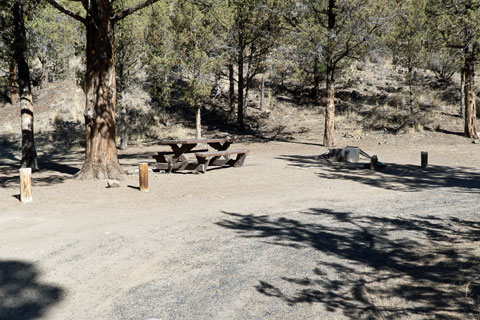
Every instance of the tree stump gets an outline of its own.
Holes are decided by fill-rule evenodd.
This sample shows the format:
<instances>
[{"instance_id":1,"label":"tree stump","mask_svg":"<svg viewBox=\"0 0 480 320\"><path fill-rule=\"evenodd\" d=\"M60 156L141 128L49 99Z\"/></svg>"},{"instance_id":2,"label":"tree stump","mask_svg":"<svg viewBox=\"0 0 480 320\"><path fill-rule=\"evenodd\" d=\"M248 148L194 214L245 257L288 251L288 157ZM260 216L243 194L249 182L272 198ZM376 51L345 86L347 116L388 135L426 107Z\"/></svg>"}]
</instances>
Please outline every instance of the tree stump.
<instances>
[{"instance_id":1,"label":"tree stump","mask_svg":"<svg viewBox=\"0 0 480 320\"><path fill-rule=\"evenodd\" d=\"M31 180L31 168L22 168L19 170L20 174L20 201L23 203L28 203L33 201L32 195Z\"/></svg>"},{"instance_id":2,"label":"tree stump","mask_svg":"<svg viewBox=\"0 0 480 320\"><path fill-rule=\"evenodd\" d=\"M148 192L149 191L148 184L148 164L146 163L140 163L139 166L139 181L140 191L144 192Z\"/></svg>"},{"instance_id":3,"label":"tree stump","mask_svg":"<svg viewBox=\"0 0 480 320\"><path fill-rule=\"evenodd\" d=\"M421 167L423 168L427 168L428 164L428 152L422 151L421 154Z\"/></svg>"}]
</instances>

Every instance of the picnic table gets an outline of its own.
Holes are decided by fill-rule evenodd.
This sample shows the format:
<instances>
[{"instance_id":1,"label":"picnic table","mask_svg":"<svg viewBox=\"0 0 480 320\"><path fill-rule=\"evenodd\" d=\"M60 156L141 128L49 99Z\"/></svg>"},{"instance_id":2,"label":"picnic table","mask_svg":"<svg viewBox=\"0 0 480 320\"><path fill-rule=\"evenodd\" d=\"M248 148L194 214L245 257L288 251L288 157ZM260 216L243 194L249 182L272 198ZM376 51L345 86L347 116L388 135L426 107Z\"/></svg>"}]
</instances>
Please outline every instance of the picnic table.
<instances>
[{"instance_id":1,"label":"picnic table","mask_svg":"<svg viewBox=\"0 0 480 320\"><path fill-rule=\"evenodd\" d=\"M196 172L206 173L208 166L231 166L238 167L242 166L249 150L228 150L231 145L234 141L230 138L215 138L213 139L197 139L175 140L164 140L158 141L159 145L169 146L171 150L158 152L153 158L157 161L156 170L164 170L168 172L184 170L192 170ZM187 156L187 154L195 154L196 159L193 160ZM215 151L204 148L199 148L199 145L206 145ZM236 155L235 159L230 157Z\"/></svg>"}]
</instances>

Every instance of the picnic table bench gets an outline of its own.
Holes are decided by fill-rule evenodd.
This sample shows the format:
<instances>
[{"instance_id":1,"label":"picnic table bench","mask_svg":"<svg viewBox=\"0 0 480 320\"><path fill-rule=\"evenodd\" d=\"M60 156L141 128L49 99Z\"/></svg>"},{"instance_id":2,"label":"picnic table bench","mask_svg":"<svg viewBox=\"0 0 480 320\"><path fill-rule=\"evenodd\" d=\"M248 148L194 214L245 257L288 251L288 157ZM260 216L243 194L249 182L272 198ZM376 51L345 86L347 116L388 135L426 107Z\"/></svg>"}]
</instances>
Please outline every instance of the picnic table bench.
<instances>
[{"instance_id":1,"label":"picnic table bench","mask_svg":"<svg viewBox=\"0 0 480 320\"><path fill-rule=\"evenodd\" d=\"M195 153L197 160L197 165L196 172L200 172L205 173L209 165L218 166L222 166L226 165L236 167L241 167L243 164L247 155L248 155L248 150L224 150L226 151L199 152ZM235 159L229 157L233 155L237 155Z\"/></svg>"},{"instance_id":2,"label":"picnic table bench","mask_svg":"<svg viewBox=\"0 0 480 320\"><path fill-rule=\"evenodd\" d=\"M163 140L159 141L159 145L165 145L170 147L172 151L161 151L152 156L157 162L156 170L164 170L168 172L184 170L191 170L197 173L205 173L209 166L231 166L238 167L242 166L248 153L248 150L227 150L233 142L233 139L228 138L224 139L219 139L198 139L176 140ZM199 145L207 145L216 151L210 151L204 148L195 148ZM195 153L196 161L188 158L187 154ZM236 155L235 160L230 157Z\"/></svg>"}]
</instances>

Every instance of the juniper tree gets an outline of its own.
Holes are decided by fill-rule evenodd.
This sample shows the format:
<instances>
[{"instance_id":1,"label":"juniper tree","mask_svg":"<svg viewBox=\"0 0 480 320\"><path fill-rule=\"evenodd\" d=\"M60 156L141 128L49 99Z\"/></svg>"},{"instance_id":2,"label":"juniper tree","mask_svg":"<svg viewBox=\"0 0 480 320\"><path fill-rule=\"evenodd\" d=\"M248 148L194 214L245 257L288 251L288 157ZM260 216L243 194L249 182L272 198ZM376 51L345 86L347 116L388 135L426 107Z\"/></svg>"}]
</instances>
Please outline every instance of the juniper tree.
<instances>
[{"instance_id":1,"label":"juniper tree","mask_svg":"<svg viewBox=\"0 0 480 320\"><path fill-rule=\"evenodd\" d=\"M342 64L349 60L362 58L369 50L374 40L390 22L396 2L392 1L348 0L341 1L337 0L290 0L290 9L284 16L289 24L295 26L305 44L309 46L314 58L317 58L319 63L315 62L314 67L325 65L326 92L325 123L323 144L329 148L334 145L335 92L336 72Z\"/></svg>"},{"instance_id":2,"label":"juniper tree","mask_svg":"<svg viewBox=\"0 0 480 320\"><path fill-rule=\"evenodd\" d=\"M123 179L124 173L118 160L116 144L116 122L115 117L116 95L116 80L114 44L114 25L131 14L159 0L146 0L126 9L116 5L116 2L105 0L82 0L83 14L68 8L55 0L47 0L53 7L79 21L85 26L86 34L86 69L85 82L86 104L84 114L85 122L86 144L84 165L76 177L83 179L104 179L108 178L117 179Z\"/></svg>"},{"instance_id":3,"label":"juniper tree","mask_svg":"<svg viewBox=\"0 0 480 320\"><path fill-rule=\"evenodd\" d=\"M477 123L476 118L476 108L474 86L475 66L479 59L480 51L480 25L478 22L480 18L480 0L429 0L428 12L432 23L432 29L444 43L446 47L458 50L461 54L463 58L462 74L464 74L464 90L465 112L464 135L469 138L478 139Z\"/></svg>"},{"instance_id":4,"label":"juniper tree","mask_svg":"<svg viewBox=\"0 0 480 320\"><path fill-rule=\"evenodd\" d=\"M25 13L27 10L26 5L33 6L36 4L32 1L27 3L25 0L12 0L3 2L0 5L3 19L0 23L2 26L2 41L6 49L11 53L5 55L15 70L15 85L18 85L18 90L20 101L21 125L22 141L21 143L22 147L21 168L27 168L38 169L37 156L34 137L34 115L32 91L29 66L27 58L28 52L27 32L25 26Z\"/></svg>"},{"instance_id":5,"label":"juniper tree","mask_svg":"<svg viewBox=\"0 0 480 320\"><path fill-rule=\"evenodd\" d=\"M414 72L417 68L425 67L425 62L427 55L427 45L429 45L426 10L427 0L407 0L402 3L392 24L392 28L385 36L386 42L395 61L407 70L405 77L408 89L408 105L413 116L413 125L417 121L415 117L414 86L415 79ZM402 126L408 124L404 123Z\"/></svg>"},{"instance_id":6,"label":"juniper tree","mask_svg":"<svg viewBox=\"0 0 480 320\"><path fill-rule=\"evenodd\" d=\"M248 89L253 79L262 69L265 58L275 45L280 31L280 16L278 12L283 3L276 0L254 0L250 1L230 0L228 9L230 13L231 26L228 30L231 47L231 59L237 67L237 93L238 97L237 114L237 125L240 130L244 130L245 126L244 119L245 113L246 101L248 94Z\"/></svg>"},{"instance_id":7,"label":"juniper tree","mask_svg":"<svg viewBox=\"0 0 480 320\"><path fill-rule=\"evenodd\" d=\"M137 12L118 22L115 27L115 56L117 105L116 106L119 113L119 129L120 143L119 148L123 150L127 149L129 136L128 106L126 98L126 94L132 83L135 73L143 66L142 59L145 55L145 36L148 20L148 15L143 12ZM131 1L121 1L119 4L123 9L133 2Z\"/></svg>"}]
</instances>

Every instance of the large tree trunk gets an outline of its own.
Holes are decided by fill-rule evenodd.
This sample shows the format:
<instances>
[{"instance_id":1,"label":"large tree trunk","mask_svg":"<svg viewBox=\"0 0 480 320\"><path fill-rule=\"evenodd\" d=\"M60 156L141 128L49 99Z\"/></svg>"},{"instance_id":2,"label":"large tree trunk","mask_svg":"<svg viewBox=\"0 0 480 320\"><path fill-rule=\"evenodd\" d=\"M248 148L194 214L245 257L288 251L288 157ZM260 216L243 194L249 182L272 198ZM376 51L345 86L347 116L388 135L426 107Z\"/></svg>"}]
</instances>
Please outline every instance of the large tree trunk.
<instances>
[{"instance_id":1,"label":"large tree trunk","mask_svg":"<svg viewBox=\"0 0 480 320\"><path fill-rule=\"evenodd\" d=\"M117 158L116 140L115 106L116 96L116 86L114 56L114 36L113 23L110 18L112 14L111 2L107 0L91 0L86 17L86 37L87 41L86 54L87 58L86 69L86 105L84 114L86 131L86 140L85 161L81 170L77 177L85 180L94 179L123 179L124 173Z\"/></svg>"},{"instance_id":2,"label":"large tree trunk","mask_svg":"<svg viewBox=\"0 0 480 320\"><path fill-rule=\"evenodd\" d=\"M332 67L327 67L326 93L327 101L326 100L325 114L325 120L324 139L323 144L327 147L332 147L334 144L334 118L335 114L334 93L334 72Z\"/></svg>"},{"instance_id":3,"label":"large tree trunk","mask_svg":"<svg viewBox=\"0 0 480 320\"><path fill-rule=\"evenodd\" d=\"M38 169L37 156L34 140L34 128L33 105L29 69L26 58L27 47L26 36L23 13L23 5L22 0L17 0L14 4L13 8L14 22L14 31L15 35L14 44L14 48L16 63L18 66L18 81L21 103L21 118L22 140L22 151L21 168L31 168L34 170Z\"/></svg>"},{"instance_id":4,"label":"large tree trunk","mask_svg":"<svg viewBox=\"0 0 480 320\"><path fill-rule=\"evenodd\" d=\"M19 96L18 75L18 69L17 62L15 58L12 58L10 62L9 79L9 95L10 103L12 104L16 104L19 100Z\"/></svg>"},{"instance_id":5,"label":"large tree trunk","mask_svg":"<svg viewBox=\"0 0 480 320\"><path fill-rule=\"evenodd\" d=\"M474 54L470 52L470 53L465 55L465 64L464 68L465 72L465 85L464 89L465 99L465 120L464 135L468 138L478 139L476 119L476 108L474 86L474 78L475 72L474 68L475 60Z\"/></svg>"}]
</instances>

